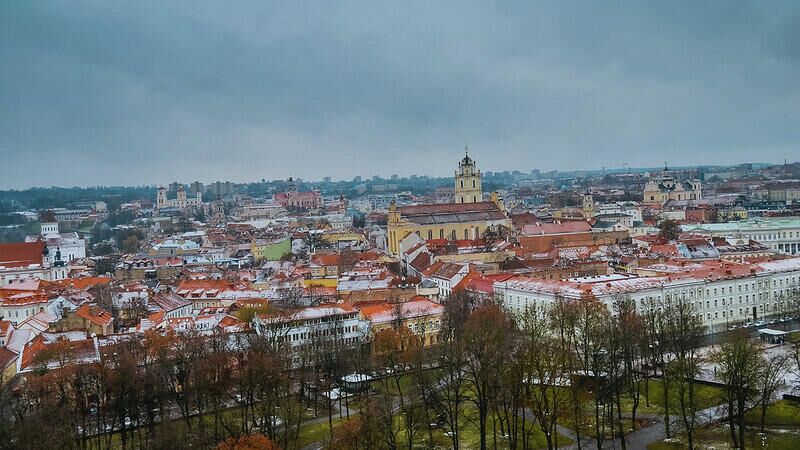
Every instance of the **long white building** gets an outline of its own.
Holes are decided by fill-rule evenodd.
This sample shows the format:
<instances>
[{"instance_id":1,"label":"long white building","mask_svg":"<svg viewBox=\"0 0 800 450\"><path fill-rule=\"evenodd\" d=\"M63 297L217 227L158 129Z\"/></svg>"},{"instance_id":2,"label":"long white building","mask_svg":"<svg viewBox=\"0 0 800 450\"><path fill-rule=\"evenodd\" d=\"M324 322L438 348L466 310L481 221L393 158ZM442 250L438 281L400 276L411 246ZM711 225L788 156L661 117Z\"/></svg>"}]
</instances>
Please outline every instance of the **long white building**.
<instances>
[{"instance_id":1,"label":"long white building","mask_svg":"<svg viewBox=\"0 0 800 450\"><path fill-rule=\"evenodd\" d=\"M681 226L683 232L723 237L745 237L763 244L783 254L800 255L800 218L757 218L744 221L690 225Z\"/></svg>"},{"instance_id":2,"label":"long white building","mask_svg":"<svg viewBox=\"0 0 800 450\"><path fill-rule=\"evenodd\" d=\"M650 302L655 303L677 299L682 299L691 303L698 317L710 332L746 322L795 314L800 284L800 258L787 259L756 264L744 264L718 260L699 263L688 263L662 264L649 269L658 275L644 277L631 274L616 274L560 280L547 280L520 276L494 284L495 297L507 308L513 311L520 312L532 307L547 307L560 298L575 300L597 298L611 308L614 301L622 296L632 298L640 309Z\"/></svg>"},{"instance_id":3,"label":"long white building","mask_svg":"<svg viewBox=\"0 0 800 450\"><path fill-rule=\"evenodd\" d=\"M257 315L253 320L253 327L259 335L265 335L273 337L285 342L294 350L302 349L308 346L317 346L335 340L344 346L351 346L360 343L368 336L369 322L363 319L359 311L346 304L331 304L305 308L283 315Z\"/></svg>"}]
</instances>

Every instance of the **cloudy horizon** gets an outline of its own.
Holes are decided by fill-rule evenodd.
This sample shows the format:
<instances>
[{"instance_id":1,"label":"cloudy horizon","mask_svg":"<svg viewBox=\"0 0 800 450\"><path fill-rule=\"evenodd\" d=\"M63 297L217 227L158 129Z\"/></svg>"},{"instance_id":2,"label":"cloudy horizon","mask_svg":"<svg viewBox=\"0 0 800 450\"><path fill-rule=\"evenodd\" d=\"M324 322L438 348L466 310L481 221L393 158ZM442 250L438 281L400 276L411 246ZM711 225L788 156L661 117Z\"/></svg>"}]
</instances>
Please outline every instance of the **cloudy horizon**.
<instances>
[{"instance_id":1,"label":"cloudy horizon","mask_svg":"<svg viewBox=\"0 0 800 450\"><path fill-rule=\"evenodd\" d=\"M294 176L309 180L416 174L450 176L467 143L482 170L584 170L604 167L657 167L667 160L671 166L797 160L800 129L796 124L800 103L800 4L793 2L671 2L667 3L517 2L495 4L454 2L360 3L346 1L284 4L268 2L132 2L122 5L99 1L32 2L0 3L0 156L6 167L0 189L58 185L152 185L176 180L228 180L238 182Z\"/></svg>"}]
</instances>

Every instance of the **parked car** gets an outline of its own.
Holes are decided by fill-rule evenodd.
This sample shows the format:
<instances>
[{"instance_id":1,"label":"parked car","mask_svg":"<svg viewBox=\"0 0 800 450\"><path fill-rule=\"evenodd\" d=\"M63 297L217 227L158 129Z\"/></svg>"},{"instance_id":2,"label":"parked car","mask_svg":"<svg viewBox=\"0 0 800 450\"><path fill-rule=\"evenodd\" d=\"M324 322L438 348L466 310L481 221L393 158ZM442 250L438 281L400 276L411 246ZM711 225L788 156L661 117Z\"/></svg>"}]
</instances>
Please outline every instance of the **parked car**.
<instances>
[{"instance_id":1,"label":"parked car","mask_svg":"<svg viewBox=\"0 0 800 450\"><path fill-rule=\"evenodd\" d=\"M743 328L750 328L754 327L754 323L749 321L743 324Z\"/></svg>"},{"instance_id":2,"label":"parked car","mask_svg":"<svg viewBox=\"0 0 800 450\"><path fill-rule=\"evenodd\" d=\"M758 320L760 321L756 321L754 324L755 327L761 327L766 325L767 324L766 321L762 320Z\"/></svg>"}]
</instances>

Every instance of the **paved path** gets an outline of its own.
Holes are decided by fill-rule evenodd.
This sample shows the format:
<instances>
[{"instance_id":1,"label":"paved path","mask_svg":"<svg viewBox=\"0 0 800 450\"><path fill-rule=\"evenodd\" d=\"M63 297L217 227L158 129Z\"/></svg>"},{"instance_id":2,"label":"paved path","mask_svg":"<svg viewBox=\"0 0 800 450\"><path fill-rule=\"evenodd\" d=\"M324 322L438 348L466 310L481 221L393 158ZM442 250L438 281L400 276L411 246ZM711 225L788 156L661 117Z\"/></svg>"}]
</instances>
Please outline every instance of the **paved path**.
<instances>
[{"instance_id":1,"label":"paved path","mask_svg":"<svg viewBox=\"0 0 800 450\"><path fill-rule=\"evenodd\" d=\"M648 413L637 414L637 418L648 420L649 424L624 436L627 448L633 450L646 449L649 444L660 441L666 438L663 415ZM716 406L697 412L696 427L725 418L725 411L724 406ZM595 438L583 438L580 446L582 450L592 450L597 448ZM621 448L621 440L619 438L612 440L606 440L601 448L611 450ZM673 434L683 427L679 416L670 415L670 422ZM576 441L576 436L573 430L558 426L558 432ZM577 442L561 448L567 450L578 450ZM631 419L628 414L624 419Z\"/></svg>"}]
</instances>

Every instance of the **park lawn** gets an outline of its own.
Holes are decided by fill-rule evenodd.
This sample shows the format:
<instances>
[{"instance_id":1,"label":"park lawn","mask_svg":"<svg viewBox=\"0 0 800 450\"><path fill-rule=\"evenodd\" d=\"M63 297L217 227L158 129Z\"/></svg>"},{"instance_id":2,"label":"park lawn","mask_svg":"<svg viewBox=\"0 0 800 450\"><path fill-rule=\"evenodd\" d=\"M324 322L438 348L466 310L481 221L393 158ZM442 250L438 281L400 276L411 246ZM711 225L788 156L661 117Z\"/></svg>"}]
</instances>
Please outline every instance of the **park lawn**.
<instances>
[{"instance_id":1,"label":"park lawn","mask_svg":"<svg viewBox=\"0 0 800 450\"><path fill-rule=\"evenodd\" d=\"M413 375L409 374L405 374L400 377L400 386L404 393L408 393L408 389L415 387L416 382ZM376 380L372 382L372 389L377 392L382 393L386 390L383 384L388 380ZM389 377L388 382L389 382L388 391L391 395L399 395L397 389L396 382L393 377ZM439 379L441 371L438 369L429 369L427 375L433 380Z\"/></svg>"},{"instance_id":2,"label":"park lawn","mask_svg":"<svg viewBox=\"0 0 800 450\"><path fill-rule=\"evenodd\" d=\"M462 447L468 449L479 448L480 444L480 434L477 417L477 408L473 405L468 404L465 410L464 418L461 420L460 440ZM529 431L528 436L531 448L547 448L545 436L537 424L533 424L532 429ZM490 415L488 419L487 428L487 442L490 447L493 447L493 431L495 423L494 418ZM554 443L560 447L572 444L573 442L569 437L556 433L553 436ZM506 448L505 443L509 440L505 437L501 436L500 429L500 424L498 420L497 424L498 434L498 448ZM530 428L533 417L526 417L526 427ZM521 422L519 428L522 428ZM519 441L521 445L521 437Z\"/></svg>"},{"instance_id":3,"label":"park lawn","mask_svg":"<svg viewBox=\"0 0 800 450\"><path fill-rule=\"evenodd\" d=\"M580 426L581 437L585 437L594 439L597 434L595 430L595 419L593 415L586 415ZM631 428L631 418L623 418L623 429L625 436L632 432L638 430L651 424L652 420L636 418L635 429ZM612 430L607 427L604 431L604 435L606 439L610 439L612 435ZM570 423L560 425L570 428L574 428L574 424ZM614 434L616 437L617 430L615 424Z\"/></svg>"},{"instance_id":4,"label":"park lawn","mask_svg":"<svg viewBox=\"0 0 800 450\"><path fill-rule=\"evenodd\" d=\"M800 427L800 404L784 400L781 400L769 405L767 409L767 413L765 419L765 426ZM748 425L755 426L760 425L761 408L757 407L750 410L745 417Z\"/></svg>"},{"instance_id":5,"label":"park lawn","mask_svg":"<svg viewBox=\"0 0 800 450\"><path fill-rule=\"evenodd\" d=\"M658 380L650 380L649 385L649 389L645 392L648 387L645 383L641 383L641 391L637 413L647 413L660 414L664 412L665 403L662 383ZM718 405L724 401L724 392L721 388L704 384L695 383L695 398L697 410L706 409ZM671 414L677 414L680 408L678 398L678 394L676 390L671 388L669 393L670 399L669 405ZM633 403L632 399L628 398L623 400L623 412L631 413ZM649 407L644 396L649 392Z\"/></svg>"},{"instance_id":6,"label":"park lawn","mask_svg":"<svg viewBox=\"0 0 800 450\"><path fill-rule=\"evenodd\" d=\"M319 422L302 425L299 432L298 445L301 448L314 442L320 441L327 442L329 436L327 416L323 414L318 416ZM239 406L222 411L222 417L228 426L238 429L241 424L241 412ZM214 421L213 414L207 412L203 417L193 416L192 421L193 429L191 433L197 434L200 419L205 425L207 435L211 435L213 431ZM177 427L176 433L185 435L189 433L182 418L174 418L170 420L171 426ZM115 450L122 448L121 435L119 431L115 431L112 436L111 441L111 448ZM105 442L104 437L100 436L89 439L89 443L96 444L101 441L101 446L105 446ZM333 422L334 430L341 423L342 419L333 418ZM308 411L306 413L307 420L314 420L313 414ZM143 426L139 431L146 432ZM252 432L258 432L257 429Z\"/></svg>"},{"instance_id":7,"label":"park lawn","mask_svg":"<svg viewBox=\"0 0 800 450\"><path fill-rule=\"evenodd\" d=\"M796 431L782 433L768 432L762 437L755 429L748 429L745 435L745 448L755 448L771 450L796 450L800 441L800 432ZM717 450L732 449L732 443L726 426L707 426L699 428L695 431L695 448L713 448ZM648 445L647 450L675 450L687 448L685 434L681 434L678 438L670 442L658 442Z\"/></svg>"},{"instance_id":8,"label":"park lawn","mask_svg":"<svg viewBox=\"0 0 800 450\"><path fill-rule=\"evenodd\" d=\"M385 383L388 383L388 393L395 396L399 395L397 388L395 377L390 377L385 380L377 380L372 382L373 390L379 393L383 393L387 391ZM412 376L407 374L400 377L400 386L405 394L415 383L415 382Z\"/></svg>"},{"instance_id":9,"label":"park lawn","mask_svg":"<svg viewBox=\"0 0 800 450\"><path fill-rule=\"evenodd\" d=\"M480 448L480 432L477 423L477 408L473 405L466 405L463 418L459 421L459 439L461 448L468 449ZM531 429L528 434L531 449L548 448L544 434L538 426L530 422L531 418L528 418L526 424ZM451 438L445 434L446 429L438 428L433 430L433 442L435 446L442 448L451 448ZM425 448L429 437L427 426L416 432L415 447ZM402 418L398 415L395 419L396 425L400 431L397 437L397 441L400 447L404 447L406 442L406 434L401 422ZM493 432L495 423L493 418L490 414L487 425L487 442L490 447L494 447ZM560 447L569 445L574 442L568 437L557 433L553 437L555 443ZM498 448L507 448L508 438L501 435L499 420L497 426L497 438ZM521 437L519 441L521 446Z\"/></svg>"},{"instance_id":10,"label":"park lawn","mask_svg":"<svg viewBox=\"0 0 800 450\"><path fill-rule=\"evenodd\" d=\"M303 425L300 427L298 443L298 448L302 448L315 442L327 442L329 438L329 424L327 418L323 418L325 419L318 422ZM333 427L335 432L336 427L340 425L343 419L333 419Z\"/></svg>"}]
</instances>

